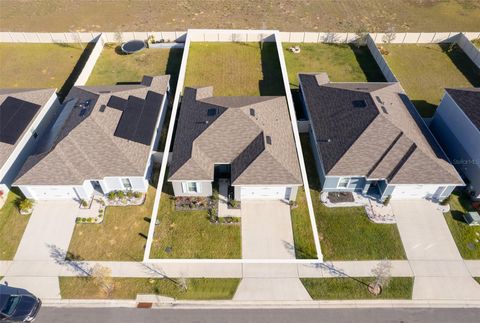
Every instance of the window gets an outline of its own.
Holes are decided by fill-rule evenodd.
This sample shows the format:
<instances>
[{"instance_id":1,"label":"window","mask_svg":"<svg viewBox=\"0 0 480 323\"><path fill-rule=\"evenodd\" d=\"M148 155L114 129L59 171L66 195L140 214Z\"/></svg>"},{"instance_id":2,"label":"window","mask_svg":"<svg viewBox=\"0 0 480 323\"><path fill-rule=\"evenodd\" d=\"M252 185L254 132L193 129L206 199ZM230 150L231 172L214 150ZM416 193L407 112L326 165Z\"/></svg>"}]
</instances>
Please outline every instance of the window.
<instances>
[{"instance_id":1,"label":"window","mask_svg":"<svg viewBox=\"0 0 480 323\"><path fill-rule=\"evenodd\" d=\"M127 178L123 178L122 181L122 183L125 189L129 190L133 188L132 187L130 180Z\"/></svg>"},{"instance_id":2,"label":"window","mask_svg":"<svg viewBox=\"0 0 480 323\"><path fill-rule=\"evenodd\" d=\"M346 177L341 177L338 183L338 188L348 188L350 180L350 178Z\"/></svg>"},{"instance_id":3,"label":"window","mask_svg":"<svg viewBox=\"0 0 480 323\"><path fill-rule=\"evenodd\" d=\"M197 185L197 182L185 182L187 183L182 183L183 189L185 194L186 193L199 193L199 189Z\"/></svg>"}]
</instances>

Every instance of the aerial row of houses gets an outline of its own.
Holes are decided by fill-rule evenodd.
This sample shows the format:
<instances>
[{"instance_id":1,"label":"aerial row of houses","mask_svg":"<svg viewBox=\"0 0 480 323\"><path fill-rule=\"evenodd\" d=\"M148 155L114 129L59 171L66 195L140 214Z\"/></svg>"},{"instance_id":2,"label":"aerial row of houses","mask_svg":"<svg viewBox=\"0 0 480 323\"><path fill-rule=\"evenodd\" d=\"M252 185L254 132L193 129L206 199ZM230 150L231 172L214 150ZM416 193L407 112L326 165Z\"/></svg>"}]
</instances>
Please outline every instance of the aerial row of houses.
<instances>
[{"instance_id":1,"label":"aerial row of houses","mask_svg":"<svg viewBox=\"0 0 480 323\"><path fill-rule=\"evenodd\" d=\"M306 73L298 75L303 107L310 123L310 141L322 190L329 192L356 191L380 199L416 199L427 198L440 201L449 196L456 187L466 185L473 198L480 198L480 89L448 89L428 129L398 83L331 83L326 73ZM90 199L94 193L105 194L117 190L147 191L153 165L152 156L159 143L163 117L167 108L170 76L145 76L140 84L105 86L74 86L61 105L53 89L29 90L0 90L0 190L7 194L11 186L17 186L26 197L37 200L60 199ZM298 189L303 184L294 136L286 98L266 96L217 97L212 87L184 88L167 179L171 182L176 196L210 196L217 178L228 178L234 199L274 199L295 200Z\"/></svg>"}]
</instances>

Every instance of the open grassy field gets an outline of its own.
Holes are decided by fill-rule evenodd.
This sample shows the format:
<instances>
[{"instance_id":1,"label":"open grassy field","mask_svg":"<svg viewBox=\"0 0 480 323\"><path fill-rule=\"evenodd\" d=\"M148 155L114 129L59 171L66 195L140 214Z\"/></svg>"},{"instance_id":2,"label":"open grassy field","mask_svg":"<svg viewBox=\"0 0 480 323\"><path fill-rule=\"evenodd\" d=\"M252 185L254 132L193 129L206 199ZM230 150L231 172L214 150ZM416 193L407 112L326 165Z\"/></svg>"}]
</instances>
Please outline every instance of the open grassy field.
<instances>
[{"instance_id":1,"label":"open grassy field","mask_svg":"<svg viewBox=\"0 0 480 323\"><path fill-rule=\"evenodd\" d=\"M161 222L155 229L150 258L226 258L241 258L241 230L240 223L234 225L220 224L212 224L208 218L208 211L204 210L200 211L176 211L171 183L167 182L163 185L164 189L160 202L160 205L157 219Z\"/></svg>"},{"instance_id":2,"label":"open grassy field","mask_svg":"<svg viewBox=\"0 0 480 323\"><path fill-rule=\"evenodd\" d=\"M306 43L301 44L291 43L283 43L283 47L290 85L293 88L298 88L298 79L297 74L301 72L327 72L331 81L336 82L381 82L385 81L382 73L370 52L366 46L358 47L354 45L344 44L324 44L320 43L316 44ZM296 55L287 49L296 45L300 45L301 52Z\"/></svg>"},{"instance_id":3,"label":"open grassy field","mask_svg":"<svg viewBox=\"0 0 480 323\"><path fill-rule=\"evenodd\" d=\"M135 54L125 55L120 52L117 44L106 44L86 85L111 85L126 82L137 82L141 81L143 75L158 75L171 74L171 85L176 84L182 56L183 49L159 49L151 48Z\"/></svg>"},{"instance_id":4,"label":"open grassy field","mask_svg":"<svg viewBox=\"0 0 480 323\"><path fill-rule=\"evenodd\" d=\"M458 46L451 47L447 44L398 45L388 44L390 45L382 45L389 53L384 56L390 67L401 83L410 98L422 116L427 117L432 116L444 93L444 88L449 87L476 87L480 86L480 71Z\"/></svg>"},{"instance_id":5,"label":"open grassy field","mask_svg":"<svg viewBox=\"0 0 480 323\"><path fill-rule=\"evenodd\" d=\"M4 205L0 210L0 260L12 260L15 254L31 215L21 215L16 207L16 203L20 196L14 190L9 192L7 200Z\"/></svg>"},{"instance_id":6,"label":"open grassy field","mask_svg":"<svg viewBox=\"0 0 480 323\"><path fill-rule=\"evenodd\" d=\"M246 96L269 95L284 95L283 82L275 43L264 43L263 47L259 42L239 43L209 43L193 42L190 47L185 80L185 86L214 86L214 96Z\"/></svg>"},{"instance_id":7,"label":"open grassy field","mask_svg":"<svg viewBox=\"0 0 480 323\"><path fill-rule=\"evenodd\" d=\"M445 214L445 219L447 223L461 255L465 259L473 259L480 260L480 243L477 243L480 235L480 227L468 226L463 219L463 213L474 210L468 197L460 193L455 192L455 193L451 195L449 202L451 208L450 212Z\"/></svg>"},{"instance_id":8,"label":"open grassy field","mask_svg":"<svg viewBox=\"0 0 480 323\"><path fill-rule=\"evenodd\" d=\"M329 208L323 205L320 201L320 185L309 141L308 134L301 134L301 139L306 168L312 199L322 251L325 260L354 260L407 259L396 224L376 224L370 221L367 216L364 208L360 207L345 207Z\"/></svg>"},{"instance_id":9,"label":"open grassy field","mask_svg":"<svg viewBox=\"0 0 480 323\"><path fill-rule=\"evenodd\" d=\"M82 260L125 261L139 261L143 259L144 250L146 242L151 214L156 190L153 186L150 186L145 203L139 206L111 207L106 208L103 222L99 224L76 224L73 233L68 250L68 256L73 259Z\"/></svg>"},{"instance_id":10,"label":"open grassy field","mask_svg":"<svg viewBox=\"0 0 480 323\"><path fill-rule=\"evenodd\" d=\"M330 0L301 1L281 0L265 0L260 3L255 0L226 0L206 1L200 0L178 1L174 0L152 1L130 0L103 1L89 0L76 1L72 0L56 1L50 0L32 1L0 0L0 30L5 31L62 31L75 30L114 31L185 30L189 28L219 28L276 29L294 31L351 31L363 26L373 31L385 30L392 25L398 31L478 31L480 11L480 3L474 0L407 0L403 1L367 0L334 1Z\"/></svg>"},{"instance_id":11,"label":"open grassy field","mask_svg":"<svg viewBox=\"0 0 480 323\"><path fill-rule=\"evenodd\" d=\"M109 298L98 286L95 285L92 278L80 277L59 277L61 295L63 299L103 299L107 298L116 299L135 299L137 294L152 294L170 297L181 300L228 300L232 298L241 279L203 278L195 278L185 279L187 290L182 289L178 284L178 280L174 278L153 279L145 278L113 278L113 283L114 289Z\"/></svg>"},{"instance_id":12,"label":"open grassy field","mask_svg":"<svg viewBox=\"0 0 480 323\"><path fill-rule=\"evenodd\" d=\"M83 44L83 48L78 44L46 44L34 43L28 44L24 43L20 44L16 43L0 43L0 88L56 88L62 98L66 95L78 76L84 63L88 57L88 53L91 47Z\"/></svg>"},{"instance_id":13,"label":"open grassy field","mask_svg":"<svg viewBox=\"0 0 480 323\"><path fill-rule=\"evenodd\" d=\"M413 283L414 279L409 277L396 277L392 278L387 286L383 288L382 293L378 296L372 295L368 290L366 285L374 281L374 277L362 277L358 278L303 278L301 280L311 297L315 300L336 300L359 299L412 299Z\"/></svg>"}]
</instances>

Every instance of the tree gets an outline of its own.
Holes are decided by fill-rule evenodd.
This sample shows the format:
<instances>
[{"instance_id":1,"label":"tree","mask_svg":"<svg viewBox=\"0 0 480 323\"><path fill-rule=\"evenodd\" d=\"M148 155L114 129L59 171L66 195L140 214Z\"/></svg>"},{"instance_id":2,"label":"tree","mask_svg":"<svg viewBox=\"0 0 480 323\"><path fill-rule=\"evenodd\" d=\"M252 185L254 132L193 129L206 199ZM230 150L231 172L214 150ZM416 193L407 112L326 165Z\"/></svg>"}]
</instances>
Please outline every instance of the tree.
<instances>
[{"instance_id":1,"label":"tree","mask_svg":"<svg viewBox=\"0 0 480 323\"><path fill-rule=\"evenodd\" d=\"M114 289L114 282L111 276L111 269L103 266L97 263L91 270L90 275L92 277L94 285L101 289L104 294L108 297L111 296Z\"/></svg>"},{"instance_id":2,"label":"tree","mask_svg":"<svg viewBox=\"0 0 480 323\"><path fill-rule=\"evenodd\" d=\"M391 26L387 28L387 30L382 38L382 41L387 44L390 44L396 37L395 27L393 26Z\"/></svg>"},{"instance_id":3,"label":"tree","mask_svg":"<svg viewBox=\"0 0 480 323\"><path fill-rule=\"evenodd\" d=\"M371 293L375 295L379 295L384 287L388 286L391 278L391 270L392 266L390 261L386 260L382 260L375 268L373 268L371 272L376 279L370 284L368 288Z\"/></svg>"}]
</instances>

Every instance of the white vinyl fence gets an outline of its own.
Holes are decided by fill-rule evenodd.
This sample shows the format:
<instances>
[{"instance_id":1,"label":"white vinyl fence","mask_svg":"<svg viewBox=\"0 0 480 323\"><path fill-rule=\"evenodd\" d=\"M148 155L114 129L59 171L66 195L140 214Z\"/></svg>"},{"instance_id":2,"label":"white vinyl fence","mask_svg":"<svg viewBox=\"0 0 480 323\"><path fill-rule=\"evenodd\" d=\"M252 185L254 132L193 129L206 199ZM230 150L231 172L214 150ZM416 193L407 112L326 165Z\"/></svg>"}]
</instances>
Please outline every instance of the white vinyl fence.
<instances>
[{"instance_id":1,"label":"white vinyl fence","mask_svg":"<svg viewBox=\"0 0 480 323\"><path fill-rule=\"evenodd\" d=\"M83 68L74 85L77 86L85 85L87 82L104 47L105 42L101 33L94 40L95 44L90 54L88 59Z\"/></svg>"},{"instance_id":2,"label":"white vinyl fence","mask_svg":"<svg viewBox=\"0 0 480 323\"><path fill-rule=\"evenodd\" d=\"M373 57L380 69L385 78L388 82L398 82L398 80L388 65L385 59L378 48L373 39L369 34L366 39L367 43L367 45Z\"/></svg>"}]
</instances>

